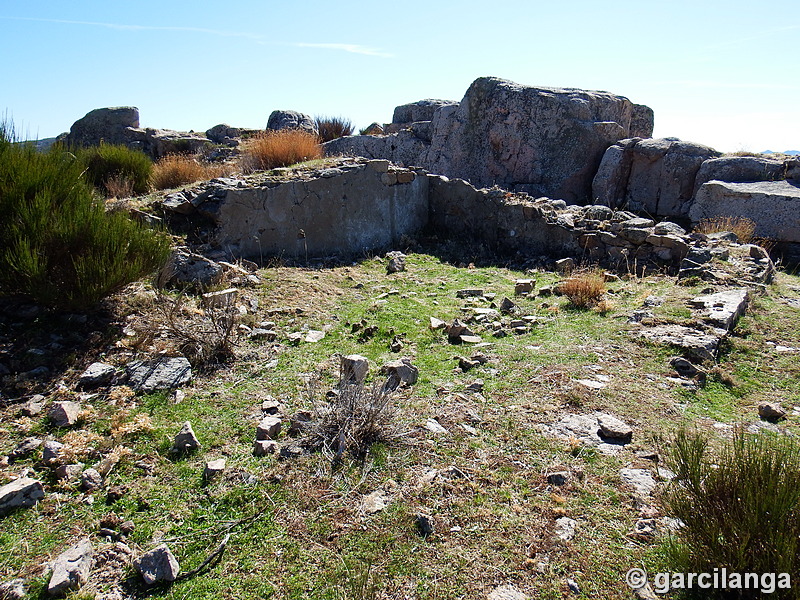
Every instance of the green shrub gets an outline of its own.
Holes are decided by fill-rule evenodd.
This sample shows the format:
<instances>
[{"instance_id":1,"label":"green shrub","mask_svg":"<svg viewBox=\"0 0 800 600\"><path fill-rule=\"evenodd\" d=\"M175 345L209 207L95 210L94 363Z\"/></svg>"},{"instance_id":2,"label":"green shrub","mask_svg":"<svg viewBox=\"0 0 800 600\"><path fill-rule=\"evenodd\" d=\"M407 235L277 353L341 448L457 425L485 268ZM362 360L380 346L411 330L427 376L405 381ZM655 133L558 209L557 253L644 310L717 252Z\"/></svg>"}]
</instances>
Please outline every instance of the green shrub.
<instances>
[{"instance_id":1,"label":"green shrub","mask_svg":"<svg viewBox=\"0 0 800 600\"><path fill-rule=\"evenodd\" d=\"M45 306L60 309L88 309L95 305L106 295L160 267L167 257L170 245L167 236L146 228L123 213L108 213L82 176L84 165L72 154L56 146L46 153L39 153L32 144L13 142L13 127L0 123L0 226L0 293L6 295L24 295Z\"/></svg>"},{"instance_id":2,"label":"green shrub","mask_svg":"<svg viewBox=\"0 0 800 600\"><path fill-rule=\"evenodd\" d=\"M86 176L89 182L104 193L108 193L116 187L121 179L130 182L131 188L135 194L142 194L148 191L153 164L149 157L140 151L131 149L123 145L103 144L75 151L86 170Z\"/></svg>"},{"instance_id":3,"label":"green shrub","mask_svg":"<svg viewBox=\"0 0 800 600\"><path fill-rule=\"evenodd\" d=\"M701 434L682 431L677 434L671 451L672 467L677 476L664 498L668 514L681 520L684 524L670 548L672 572L712 572L716 568L738 573L797 573L800 547L800 443L789 436L735 434L715 455L711 454L707 441ZM787 597L780 594L781 590L776 590L775 598ZM711 590L702 590L708 598ZM720 589L718 597L726 597Z\"/></svg>"},{"instance_id":4,"label":"green shrub","mask_svg":"<svg viewBox=\"0 0 800 600\"><path fill-rule=\"evenodd\" d=\"M341 137L353 135L354 127L350 120L342 117L330 117L316 116L315 121L321 142L324 143Z\"/></svg>"}]
</instances>

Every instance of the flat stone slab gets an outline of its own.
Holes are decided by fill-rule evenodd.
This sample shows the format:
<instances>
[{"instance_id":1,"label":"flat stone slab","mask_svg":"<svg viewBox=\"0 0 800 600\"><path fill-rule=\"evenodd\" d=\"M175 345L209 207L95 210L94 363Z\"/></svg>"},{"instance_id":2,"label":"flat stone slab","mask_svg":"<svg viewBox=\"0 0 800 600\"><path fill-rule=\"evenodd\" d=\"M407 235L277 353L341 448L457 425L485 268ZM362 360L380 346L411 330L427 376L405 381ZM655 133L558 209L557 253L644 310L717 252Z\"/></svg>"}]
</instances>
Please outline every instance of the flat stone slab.
<instances>
[{"instance_id":1,"label":"flat stone slab","mask_svg":"<svg viewBox=\"0 0 800 600\"><path fill-rule=\"evenodd\" d=\"M187 359L182 357L174 358L161 358L145 361L133 361L126 366L130 387L136 391L146 393L151 393L159 390L174 389L191 381L192 377L191 365Z\"/></svg>"},{"instance_id":2,"label":"flat stone slab","mask_svg":"<svg viewBox=\"0 0 800 600\"><path fill-rule=\"evenodd\" d=\"M722 335L716 336L683 326L674 324L669 324L643 329L637 333L638 336L655 343L675 346L685 350L703 360L714 360Z\"/></svg>"},{"instance_id":3,"label":"flat stone slab","mask_svg":"<svg viewBox=\"0 0 800 600\"><path fill-rule=\"evenodd\" d=\"M53 563L51 578L48 585L48 595L59 595L72 590L77 590L88 580L93 554L93 547L89 538L85 538L78 543L59 555Z\"/></svg>"},{"instance_id":4,"label":"flat stone slab","mask_svg":"<svg viewBox=\"0 0 800 600\"><path fill-rule=\"evenodd\" d=\"M178 561L166 545L163 544L146 553L133 563L135 567L141 575L147 585L152 585L160 581L169 582L173 582L178 576L180 572L180 567Z\"/></svg>"},{"instance_id":5,"label":"flat stone slab","mask_svg":"<svg viewBox=\"0 0 800 600\"><path fill-rule=\"evenodd\" d=\"M638 496L643 497L649 496L655 489L657 484L650 471L646 469L640 469L624 468L620 470L620 476L624 484L632 488Z\"/></svg>"},{"instance_id":6,"label":"flat stone slab","mask_svg":"<svg viewBox=\"0 0 800 600\"><path fill-rule=\"evenodd\" d=\"M703 319L717 327L730 331L735 325L739 318L745 313L749 300L749 293L747 289L740 289L728 290L709 295L699 296L689 301L690 306L695 309L703 311Z\"/></svg>"},{"instance_id":7,"label":"flat stone slab","mask_svg":"<svg viewBox=\"0 0 800 600\"><path fill-rule=\"evenodd\" d=\"M552 425L543 425L542 428L545 434L567 440L576 439L584 445L595 447L605 455L616 455L629 440L602 437L599 422L599 418L614 418L604 412L586 414L568 414Z\"/></svg>"},{"instance_id":8,"label":"flat stone slab","mask_svg":"<svg viewBox=\"0 0 800 600\"><path fill-rule=\"evenodd\" d=\"M32 478L26 477L22 477L0 487L0 517L20 508L27 508L33 506L44 497L44 490L41 482Z\"/></svg>"}]
</instances>

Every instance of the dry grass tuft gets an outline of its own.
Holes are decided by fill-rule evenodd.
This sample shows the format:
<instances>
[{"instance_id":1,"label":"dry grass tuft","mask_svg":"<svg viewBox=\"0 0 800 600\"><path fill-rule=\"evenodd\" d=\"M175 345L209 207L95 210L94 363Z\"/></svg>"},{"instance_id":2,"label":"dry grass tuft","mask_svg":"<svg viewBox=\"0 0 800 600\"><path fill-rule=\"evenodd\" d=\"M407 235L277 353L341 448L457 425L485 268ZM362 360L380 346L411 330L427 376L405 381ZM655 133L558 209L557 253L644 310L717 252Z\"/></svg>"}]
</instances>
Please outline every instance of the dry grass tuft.
<instances>
[{"instance_id":1,"label":"dry grass tuft","mask_svg":"<svg viewBox=\"0 0 800 600\"><path fill-rule=\"evenodd\" d=\"M601 271L581 271L575 273L558 285L558 291L563 295L567 297L572 305L578 308L588 308L596 306L600 303L606 291L605 277Z\"/></svg>"},{"instance_id":2,"label":"dry grass tuft","mask_svg":"<svg viewBox=\"0 0 800 600\"><path fill-rule=\"evenodd\" d=\"M232 166L223 164L212 164L199 161L196 157L182 154L170 154L160 159L153 167L151 178L152 186L156 189L169 189L198 181L207 180L231 174Z\"/></svg>"},{"instance_id":3,"label":"dry grass tuft","mask_svg":"<svg viewBox=\"0 0 800 600\"><path fill-rule=\"evenodd\" d=\"M319 116L314 119L318 129L320 139L322 143L328 142L341 137L353 135L354 127L350 120L342 117L325 117Z\"/></svg>"},{"instance_id":4,"label":"dry grass tuft","mask_svg":"<svg viewBox=\"0 0 800 600\"><path fill-rule=\"evenodd\" d=\"M756 223L750 219L745 217L724 217L720 216L701 220L696 227L696 231L700 233L706 234L722 232L730 232L735 233L741 243L749 243L753 238L756 227Z\"/></svg>"},{"instance_id":5,"label":"dry grass tuft","mask_svg":"<svg viewBox=\"0 0 800 600\"><path fill-rule=\"evenodd\" d=\"M132 197L134 194L134 181L129 177L121 173L117 173L107 179L104 184L104 187L109 198L124 199Z\"/></svg>"},{"instance_id":6,"label":"dry grass tuft","mask_svg":"<svg viewBox=\"0 0 800 600\"><path fill-rule=\"evenodd\" d=\"M322 158L322 150L318 137L310 133L300 130L263 131L247 142L243 149L242 162L242 168L246 171L265 170L287 166L303 161Z\"/></svg>"}]
</instances>

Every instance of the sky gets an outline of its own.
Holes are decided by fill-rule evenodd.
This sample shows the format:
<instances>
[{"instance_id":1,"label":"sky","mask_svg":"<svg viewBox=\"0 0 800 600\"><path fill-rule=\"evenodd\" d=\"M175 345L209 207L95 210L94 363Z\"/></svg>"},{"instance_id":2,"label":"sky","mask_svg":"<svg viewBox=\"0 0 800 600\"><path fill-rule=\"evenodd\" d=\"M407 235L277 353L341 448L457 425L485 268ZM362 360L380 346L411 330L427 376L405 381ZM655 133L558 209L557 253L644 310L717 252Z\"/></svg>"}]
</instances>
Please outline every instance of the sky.
<instances>
[{"instance_id":1,"label":"sky","mask_svg":"<svg viewBox=\"0 0 800 600\"><path fill-rule=\"evenodd\" d=\"M174 0L54 1L0 0L0 113L27 137L41 139L58 135L92 109L109 106L138 106L141 126L201 132L219 123L263 129L272 110L289 109L315 115L347 117L360 129L373 122L391 122L394 106L426 98L461 99L472 81L481 76L496 76L526 85L606 90L651 107L655 113L655 137L675 136L726 151L800 150L800 68L800 1L772 0L767 4L746 0L593 0L493 0L445 2L411 0L392 2L235 0L213 2Z\"/></svg>"}]
</instances>

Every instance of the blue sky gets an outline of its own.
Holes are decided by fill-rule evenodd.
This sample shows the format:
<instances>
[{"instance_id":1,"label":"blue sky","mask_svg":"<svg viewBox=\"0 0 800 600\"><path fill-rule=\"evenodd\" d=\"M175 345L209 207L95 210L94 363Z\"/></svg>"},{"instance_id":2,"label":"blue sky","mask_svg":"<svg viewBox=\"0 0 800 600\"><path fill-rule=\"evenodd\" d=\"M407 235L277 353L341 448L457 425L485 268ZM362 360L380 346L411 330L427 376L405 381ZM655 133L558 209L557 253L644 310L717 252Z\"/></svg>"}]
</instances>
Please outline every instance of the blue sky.
<instances>
[{"instance_id":1,"label":"blue sky","mask_svg":"<svg viewBox=\"0 0 800 600\"><path fill-rule=\"evenodd\" d=\"M263 128L272 109L294 109L314 115L342 115L362 127L373 121L389 122L395 105L426 98L461 99L469 84L478 76L493 75L525 84L608 90L655 109L657 136L674 136L707 144L724 151L800 149L800 76L796 62L800 43L800 1L771 0L767 5L751 1L653 0L619 1L490 1L369 3L344 0L320 2L137 0L72 1L0 0L0 73L3 83L0 107L20 130L41 138L57 135L94 107L131 105L139 107L142 126L202 131L222 121L240 127Z\"/></svg>"}]
</instances>

